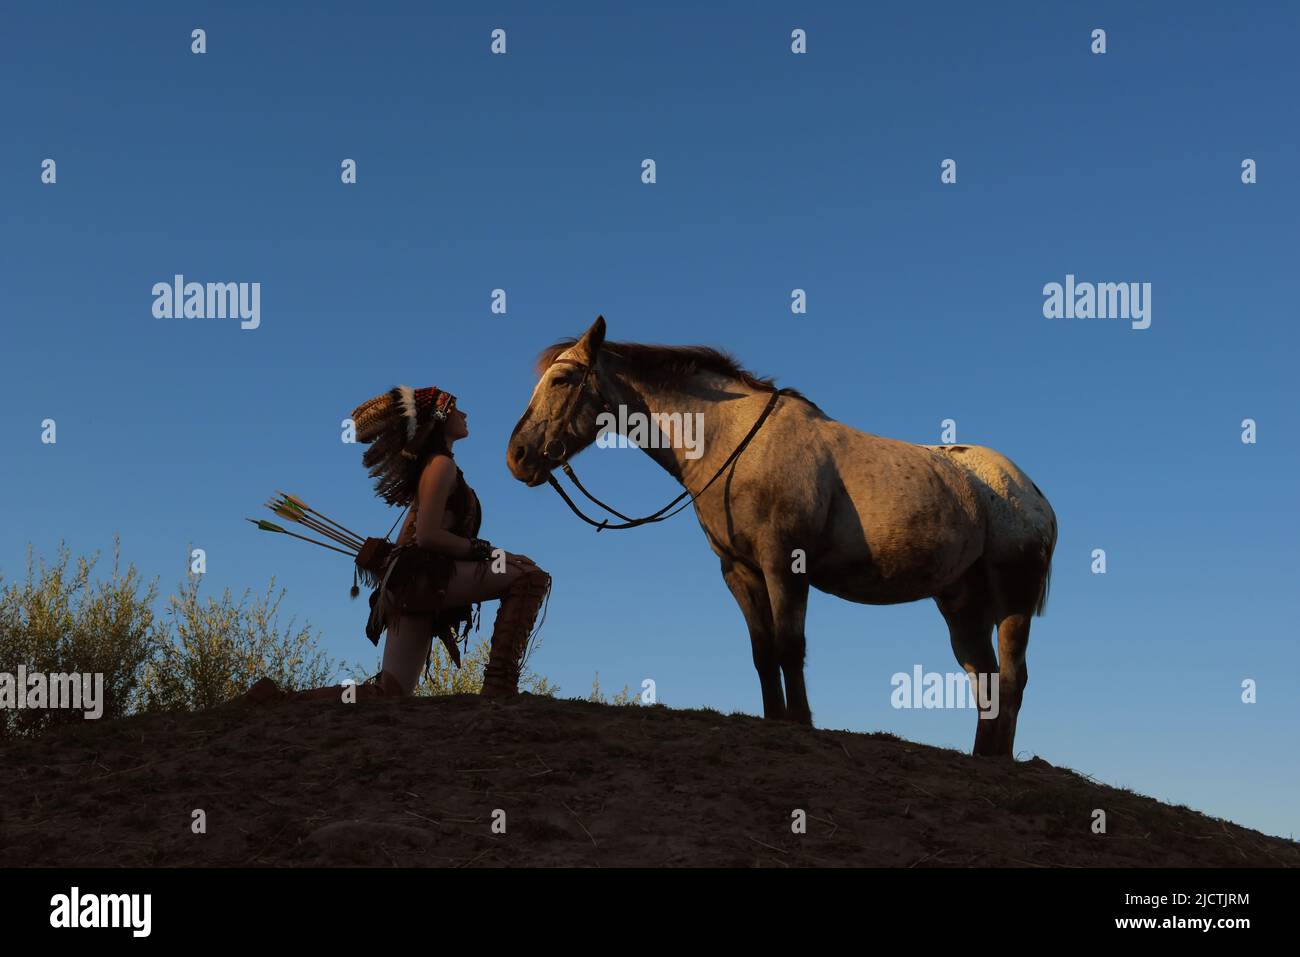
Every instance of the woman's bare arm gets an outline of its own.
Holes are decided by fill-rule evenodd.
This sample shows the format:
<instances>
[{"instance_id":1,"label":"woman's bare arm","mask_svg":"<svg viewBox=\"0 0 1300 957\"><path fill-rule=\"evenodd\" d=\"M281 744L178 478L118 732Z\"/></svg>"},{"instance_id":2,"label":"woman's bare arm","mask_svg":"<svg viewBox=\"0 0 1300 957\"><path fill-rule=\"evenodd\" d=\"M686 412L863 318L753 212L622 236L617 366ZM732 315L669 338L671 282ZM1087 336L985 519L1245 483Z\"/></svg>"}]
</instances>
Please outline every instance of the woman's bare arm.
<instances>
[{"instance_id":1,"label":"woman's bare arm","mask_svg":"<svg viewBox=\"0 0 1300 957\"><path fill-rule=\"evenodd\" d=\"M454 488L457 477L456 468L453 462L445 456L438 455L432 458L426 465L421 475L418 490L418 509L415 537L418 546L457 558L466 558L470 555L471 545L470 540L455 534L441 527L447 501Z\"/></svg>"}]
</instances>

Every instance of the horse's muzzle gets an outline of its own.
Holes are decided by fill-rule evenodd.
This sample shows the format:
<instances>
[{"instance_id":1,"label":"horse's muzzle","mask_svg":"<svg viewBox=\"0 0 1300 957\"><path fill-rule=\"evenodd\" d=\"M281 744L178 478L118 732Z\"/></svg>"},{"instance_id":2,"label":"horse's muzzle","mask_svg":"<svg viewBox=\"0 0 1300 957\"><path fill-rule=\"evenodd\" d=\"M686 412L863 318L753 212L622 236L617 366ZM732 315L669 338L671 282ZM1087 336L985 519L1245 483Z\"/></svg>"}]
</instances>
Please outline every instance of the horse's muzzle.
<instances>
[{"instance_id":1,"label":"horse's muzzle","mask_svg":"<svg viewBox=\"0 0 1300 957\"><path fill-rule=\"evenodd\" d=\"M530 487L535 487L545 483L551 471L551 463L531 451L523 442L512 442L508 448L507 463L510 472L518 480Z\"/></svg>"}]
</instances>

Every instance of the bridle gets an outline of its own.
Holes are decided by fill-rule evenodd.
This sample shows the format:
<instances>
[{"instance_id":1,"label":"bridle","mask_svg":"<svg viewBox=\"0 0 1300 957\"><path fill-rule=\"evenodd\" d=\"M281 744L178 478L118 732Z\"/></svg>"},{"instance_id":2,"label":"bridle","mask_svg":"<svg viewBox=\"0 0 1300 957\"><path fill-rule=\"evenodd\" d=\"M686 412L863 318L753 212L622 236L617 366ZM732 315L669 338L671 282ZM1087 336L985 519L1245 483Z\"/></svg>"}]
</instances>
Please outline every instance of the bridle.
<instances>
[{"instance_id":1,"label":"bridle","mask_svg":"<svg viewBox=\"0 0 1300 957\"><path fill-rule=\"evenodd\" d=\"M597 521L584 514L563 489L551 471L546 480L576 515L599 532L606 529L621 530L663 521L674 516L691 504L713 484L741 454L759 431L774 409L781 396L792 394L790 389L773 390L764 409L746 435L699 492L693 495L688 489L657 511L641 518L630 518L598 499L584 487L567 461L567 448L562 438L548 441L542 451L543 456L564 472L583 496L612 515L624 521L619 524L610 524L608 519ZM600 389L594 364L566 357L555 359L552 364L572 364L582 369L582 377L557 418L564 425L568 425L570 415L583 394L589 389L600 401L605 412L612 412L612 407ZM559 448L554 455L551 451L551 445L558 443ZM674 509L684 498L689 500Z\"/></svg>"},{"instance_id":2,"label":"bridle","mask_svg":"<svg viewBox=\"0 0 1300 957\"><path fill-rule=\"evenodd\" d=\"M567 425L572 411L586 390L590 389L600 401L604 412L612 412L612 407L600 389L596 377L594 364L586 363L570 358L556 358L551 365L568 364L574 365L583 370L582 377L558 416L560 422ZM546 459L561 466L572 478L572 473L565 461L567 457L567 448L562 438L549 440L541 452ZM550 450L551 445L556 443L560 446L559 451L553 455Z\"/></svg>"}]
</instances>

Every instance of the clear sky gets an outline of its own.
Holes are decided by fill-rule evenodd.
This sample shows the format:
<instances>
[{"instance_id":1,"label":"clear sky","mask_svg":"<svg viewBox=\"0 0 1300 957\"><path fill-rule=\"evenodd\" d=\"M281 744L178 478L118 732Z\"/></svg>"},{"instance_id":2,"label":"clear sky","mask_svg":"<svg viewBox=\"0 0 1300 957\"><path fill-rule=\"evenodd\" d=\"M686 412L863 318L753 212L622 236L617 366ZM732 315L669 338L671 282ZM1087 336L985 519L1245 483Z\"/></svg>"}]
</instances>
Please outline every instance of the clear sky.
<instances>
[{"instance_id":1,"label":"clear sky","mask_svg":"<svg viewBox=\"0 0 1300 957\"><path fill-rule=\"evenodd\" d=\"M935 444L944 418L956 419L958 441L992 446L1013 458L1049 496L1061 525L1048 616L1035 620L1016 751L1284 836L1298 833L1300 699L1296 635L1296 254L1300 13L1293 4L817 4L752 4L546 5L388 5L383 15L352 4L170 4L14 6L0 31L0 317L4 324L0 405L2 571L20 575L27 547L106 553L119 532L125 558L170 589L183 578L190 543L207 550L206 590L287 587L286 610L318 628L331 655L372 662L346 558L256 531L245 521L277 487L295 492L349 525L381 535L397 516L374 498L356 446L340 442L340 422L357 403L400 382L452 390L472 419L457 458L485 503L484 536L547 566L556 582L537 666L570 696L654 679L664 704L761 711L745 627L690 511L662 526L596 536L545 489L525 489L505 469L505 443L533 388L532 359L545 344L606 316L610 339L725 346L751 369L803 390L833 416L875 434ZM934 603L869 608L814 594L808 619L809 695L818 727L878 730L968 751L976 722L970 711L894 710L891 674L956 668ZM193 281L261 282L261 323L154 318L152 286L179 273ZM652 512L679 488L638 450L589 450L578 461L588 485L628 513ZM1044 285L1078 281L1151 283L1151 324L1043 317ZM489 53L491 30L507 29L507 55ZM807 315L790 312L792 289L807 290ZM806 55L789 50L794 27L808 31ZM1241 703L1242 680L1258 681L1258 704ZM40 442L44 418L58 421L57 445ZM207 53L190 53L193 28L207 30ZM507 290L507 314L489 311L494 288ZM1106 29L1107 53L1090 52L1092 29ZM339 181L345 158L357 160L358 183ZM1243 445L1241 421L1258 422L1258 443ZM940 183L941 162L957 161L957 183ZM657 161L657 184L641 183L643 159ZM57 183L41 184L44 159L57 161ZM1257 161L1257 184L1240 181L1245 158ZM1107 574L1090 572L1096 548L1106 549Z\"/></svg>"}]
</instances>

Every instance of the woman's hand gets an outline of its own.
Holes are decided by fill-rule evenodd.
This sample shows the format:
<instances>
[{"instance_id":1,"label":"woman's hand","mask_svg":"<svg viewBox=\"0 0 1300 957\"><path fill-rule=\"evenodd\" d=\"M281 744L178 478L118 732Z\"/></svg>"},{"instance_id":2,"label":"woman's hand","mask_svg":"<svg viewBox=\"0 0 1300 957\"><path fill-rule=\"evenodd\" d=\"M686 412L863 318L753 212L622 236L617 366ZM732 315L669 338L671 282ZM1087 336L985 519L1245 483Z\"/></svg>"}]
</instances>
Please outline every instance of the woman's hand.
<instances>
[{"instance_id":1,"label":"woman's hand","mask_svg":"<svg viewBox=\"0 0 1300 957\"><path fill-rule=\"evenodd\" d=\"M518 564L528 567L537 567L536 563L530 558L524 555L506 552L507 562Z\"/></svg>"}]
</instances>

